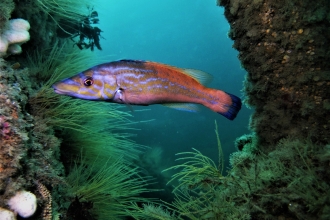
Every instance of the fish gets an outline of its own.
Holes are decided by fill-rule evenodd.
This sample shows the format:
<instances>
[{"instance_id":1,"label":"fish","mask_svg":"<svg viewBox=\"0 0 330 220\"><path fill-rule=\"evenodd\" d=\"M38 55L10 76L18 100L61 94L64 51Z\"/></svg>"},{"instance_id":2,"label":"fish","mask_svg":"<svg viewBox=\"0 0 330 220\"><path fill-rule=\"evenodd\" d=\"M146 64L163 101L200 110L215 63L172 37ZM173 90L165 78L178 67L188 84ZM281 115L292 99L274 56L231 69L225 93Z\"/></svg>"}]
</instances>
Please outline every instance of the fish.
<instances>
[{"instance_id":1,"label":"fish","mask_svg":"<svg viewBox=\"0 0 330 220\"><path fill-rule=\"evenodd\" d=\"M156 62L137 60L120 60L97 65L79 73L69 78L67 78L52 85L55 93L69 96L81 99L103 101L131 105L140 105L145 106L155 104L161 104L176 109L197 112L198 106L202 105L222 115L232 121L237 115L241 108L242 103L240 98L236 96L217 89L209 88L205 86L212 78L212 76L200 70L180 68Z\"/></svg>"}]
</instances>

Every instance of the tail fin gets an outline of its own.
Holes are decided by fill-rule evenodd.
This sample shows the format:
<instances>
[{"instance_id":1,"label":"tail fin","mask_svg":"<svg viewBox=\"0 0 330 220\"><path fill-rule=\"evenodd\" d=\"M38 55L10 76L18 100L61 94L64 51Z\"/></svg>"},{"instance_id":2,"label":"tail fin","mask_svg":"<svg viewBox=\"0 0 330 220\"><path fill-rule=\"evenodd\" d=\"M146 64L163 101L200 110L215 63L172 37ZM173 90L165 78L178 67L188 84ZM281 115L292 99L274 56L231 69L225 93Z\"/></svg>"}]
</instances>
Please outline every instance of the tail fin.
<instances>
[{"instance_id":1,"label":"tail fin","mask_svg":"<svg viewBox=\"0 0 330 220\"><path fill-rule=\"evenodd\" d=\"M231 104L230 105L225 103L222 103L228 107L228 110L225 112L216 112L231 120L235 119L237 115L241 108L242 103L240 98L234 95L227 93L226 94L230 96L231 100Z\"/></svg>"},{"instance_id":2,"label":"tail fin","mask_svg":"<svg viewBox=\"0 0 330 220\"><path fill-rule=\"evenodd\" d=\"M211 97L215 97L210 100L206 102L203 103L205 106L229 119L230 120L234 120L241 108L242 102L241 104L241 99L234 95L225 92L221 90L219 90L211 89L210 93L209 93Z\"/></svg>"}]
</instances>

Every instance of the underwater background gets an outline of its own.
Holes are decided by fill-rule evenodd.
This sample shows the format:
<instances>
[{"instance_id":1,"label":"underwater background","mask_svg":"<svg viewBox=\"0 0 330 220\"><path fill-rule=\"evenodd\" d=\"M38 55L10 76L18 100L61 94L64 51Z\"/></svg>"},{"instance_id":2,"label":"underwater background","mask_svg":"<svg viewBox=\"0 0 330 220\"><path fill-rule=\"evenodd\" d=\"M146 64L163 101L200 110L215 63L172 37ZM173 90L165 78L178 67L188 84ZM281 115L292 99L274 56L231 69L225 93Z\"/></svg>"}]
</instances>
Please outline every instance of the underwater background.
<instances>
[{"instance_id":1,"label":"underwater background","mask_svg":"<svg viewBox=\"0 0 330 220\"><path fill-rule=\"evenodd\" d=\"M137 1L43 0L1 0L0 5L0 219L41 219L45 220L148 219L170 220L229 219L330 219L330 52L330 0L311 1L263 0L172 0L164 1L142 0ZM145 60L204 71L212 75L214 79L208 86L236 95L242 99L242 108L233 122L203 107L196 113L175 110L160 105L142 106L130 106L98 101L81 100L55 93L53 85L95 65L122 59Z\"/></svg>"}]
</instances>

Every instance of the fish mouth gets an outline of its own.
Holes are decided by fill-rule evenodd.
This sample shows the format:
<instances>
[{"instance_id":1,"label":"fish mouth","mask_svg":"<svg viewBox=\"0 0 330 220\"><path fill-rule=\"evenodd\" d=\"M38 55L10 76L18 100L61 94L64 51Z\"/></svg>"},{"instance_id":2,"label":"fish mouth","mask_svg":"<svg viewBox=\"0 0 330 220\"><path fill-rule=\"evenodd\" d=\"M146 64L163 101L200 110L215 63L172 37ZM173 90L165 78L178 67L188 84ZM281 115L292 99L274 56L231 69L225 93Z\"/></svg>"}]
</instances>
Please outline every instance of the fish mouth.
<instances>
[{"instance_id":1,"label":"fish mouth","mask_svg":"<svg viewBox=\"0 0 330 220\"><path fill-rule=\"evenodd\" d=\"M65 95L66 95L66 93L55 88L54 87L54 92L58 94Z\"/></svg>"},{"instance_id":2,"label":"fish mouth","mask_svg":"<svg viewBox=\"0 0 330 220\"><path fill-rule=\"evenodd\" d=\"M58 89L56 85L52 85L52 89L53 88L55 93L63 95L67 95L67 92L63 90Z\"/></svg>"}]
</instances>

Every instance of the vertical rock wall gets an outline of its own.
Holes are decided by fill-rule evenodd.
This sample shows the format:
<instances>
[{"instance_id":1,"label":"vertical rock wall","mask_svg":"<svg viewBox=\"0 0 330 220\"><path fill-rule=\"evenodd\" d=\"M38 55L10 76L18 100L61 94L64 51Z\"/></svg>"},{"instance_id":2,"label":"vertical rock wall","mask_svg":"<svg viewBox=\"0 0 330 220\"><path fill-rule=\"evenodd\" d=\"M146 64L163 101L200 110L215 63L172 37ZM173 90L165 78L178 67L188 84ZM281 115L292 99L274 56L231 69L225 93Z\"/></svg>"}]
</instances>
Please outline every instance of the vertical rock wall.
<instances>
[{"instance_id":1,"label":"vertical rock wall","mask_svg":"<svg viewBox=\"0 0 330 220\"><path fill-rule=\"evenodd\" d=\"M307 0L295 1L279 0L219 0L217 4L225 7L225 15L230 24L229 37L235 41L233 47L239 51L239 58L243 66L248 72L245 83L246 104L256 109L252 117L250 126L252 130L256 132L259 138L260 144L266 151L270 151L280 139L287 137L302 139L309 138L314 142L320 144L330 143L330 54L329 50L330 42L330 0L324 0L313 1Z\"/></svg>"},{"instance_id":2,"label":"vertical rock wall","mask_svg":"<svg viewBox=\"0 0 330 220\"><path fill-rule=\"evenodd\" d=\"M7 208L7 200L14 195L17 191L23 189L37 194L39 199L37 192L35 183L41 181L48 185L53 185L63 182L62 178L64 171L63 165L59 160L59 152L60 140L54 136L54 130L44 122L46 121L37 116L31 115L27 112L28 103L28 99L33 93L31 81L35 81L31 77L27 68L21 68L15 65L11 65L6 61L0 58L0 208Z\"/></svg>"}]
</instances>

